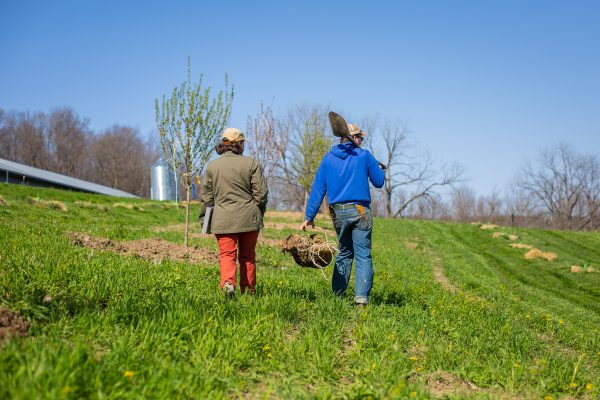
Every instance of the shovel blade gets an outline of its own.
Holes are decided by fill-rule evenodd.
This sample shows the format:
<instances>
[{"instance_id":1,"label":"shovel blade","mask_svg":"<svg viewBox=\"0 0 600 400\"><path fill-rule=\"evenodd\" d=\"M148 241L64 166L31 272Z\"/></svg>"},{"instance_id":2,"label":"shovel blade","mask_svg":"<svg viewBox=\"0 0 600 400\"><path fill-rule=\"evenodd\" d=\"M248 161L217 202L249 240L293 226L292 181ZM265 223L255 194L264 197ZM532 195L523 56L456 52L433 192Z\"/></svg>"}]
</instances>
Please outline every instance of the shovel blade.
<instances>
[{"instance_id":1,"label":"shovel blade","mask_svg":"<svg viewBox=\"0 0 600 400\"><path fill-rule=\"evenodd\" d=\"M350 133L346 122L344 118L340 115L332 111L330 111L328 115L330 124L334 135L338 137L349 137Z\"/></svg>"}]
</instances>

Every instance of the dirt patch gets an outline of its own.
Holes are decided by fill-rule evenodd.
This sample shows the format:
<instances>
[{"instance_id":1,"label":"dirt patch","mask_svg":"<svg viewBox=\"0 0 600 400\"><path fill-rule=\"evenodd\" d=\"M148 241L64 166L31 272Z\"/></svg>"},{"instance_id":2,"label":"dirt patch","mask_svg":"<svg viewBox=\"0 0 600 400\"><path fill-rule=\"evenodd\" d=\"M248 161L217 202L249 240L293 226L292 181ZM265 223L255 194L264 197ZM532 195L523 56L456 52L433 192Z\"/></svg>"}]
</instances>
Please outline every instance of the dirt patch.
<instances>
[{"instance_id":1,"label":"dirt patch","mask_svg":"<svg viewBox=\"0 0 600 400\"><path fill-rule=\"evenodd\" d=\"M0 197L0 206L7 206L8 204L8 203L1 195Z\"/></svg>"},{"instance_id":2,"label":"dirt patch","mask_svg":"<svg viewBox=\"0 0 600 400\"><path fill-rule=\"evenodd\" d=\"M572 265L570 268L570 272L573 273L581 273L586 272L591 273L596 272L596 269L591 266L587 266Z\"/></svg>"},{"instance_id":3,"label":"dirt patch","mask_svg":"<svg viewBox=\"0 0 600 400\"><path fill-rule=\"evenodd\" d=\"M474 294L469 293L461 291L460 287L457 286L449 280L444 271L443 262L441 256L437 254L430 250L426 251L430 256L432 260L433 266L433 274L434 280L442 286L446 290L454 294L463 295L467 300L478 303L485 307L489 309L494 306L486 300Z\"/></svg>"},{"instance_id":4,"label":"dirt patch","mask_svg":"<svg viewBox=\"0 0 600 400\"><path fill-rule=\"evenodd\" d=\"M439 283L443 288L453 293L459 292L459 288L451 282L445 274L442 260L440 256L436 254L432 255L433 267L433 274L435 281Z\"/></svg>"},{"instance_id":5,"label":"dirt patch","mask_svg":"<svg viewBox=\"0 0 600 400\"><path fill-rule=\"evenodd\" d=\"M290 253L297 264L303 267L316 268L323 268L331 264L334 254L338 251L337 246L334 242L328 241L321 235L317 234L304 235L298 234L292 234L285 239L281 244L281 248L284 253Z\"/></svg>"},{"instance_id":6,"label":"dirt patch","mask_svg":"<svg viewBox=\"0 0 600 400\"><path fill-rule=\"evenodd\" d=\"M478 390L478 387L472 383L455 375L445 371L437 371L428 376L426 380L426 384L431 393L435 397L441 397L453 394L467 394L472 393Z\"/></svg>"},{"instance_id":7,"label":"dirt patch","mask_svg":"<svg viewBox=\"0 0 600 400\"><path fill-rule=\"evenodd\" d=\"M492 235L493 238L502 238L506 236L507 235L503 232L494 232Z\"/></svg>"},{"instance_id":8,"label":"dirt patch","mask_svg":"<svg viewBox=\"0 0 600 400\"><path fill-rule=\"evenodd\" d=\"M203 262L214 262L218 261L218 255L209 249L197 247L187 247L158 238L152 238L121 242L99 237L95 237L82 233L75 232L67 234L74 245L105 251L109 251L124 255L131 255L156 262L166 259L174 261L194 263Z\"/></svg>"},{"instance_id":9,"label":"dirt patch","mask_svg":"<svg viewBox=\"0 0 600 400\"><path fill-rule=\"evenodd\" d=\"M300 336L300 328L298 324L294 323L294 324L284 331L283 336L285 338L286 342L290 342L295 340L299 338Z\"/></svg>"},{"instance_id":10,"label":"dirt patch","mask_svg":"<svg viewBox=\"0 0 600 400\"><path fill-rule=\"evenodd\" d=\"M418 247L418 243L407 241L409 242L405 242L405 246L410 249L416 249Z\"/></svg>"},{"instance_id":11,"label":"dirt patch","mask_svg":"<svg viewBox=\"0 0 600 400\"><path fill-rule=\"evenodd\" d=\"M527 252L524 256L527 259L532 260L530 259L542 258L548 261L553 261L558 257L556 253L550 252L543 252L537 248L533 248Z\"/></svg>"},{"instance_id":12,"label":"dirt patch","mask_svg":"<svg viewBox=\"0 0 600 400\"><path fill-rule=\"evenodd\" d=\"M184 232L185 228L185 224L183 223L181 224L174 224L154 227L152 230L157 233L166 232ZM258 244L272 247L281 248L283 241L282 239L278 239L266 237L261 233L258 238ZM191 231L190 236L193 238L202 239L213 239L215 238L214 234L193 233ZM194 230L194 225L190 224L190 231Z\"/></svg>"},{"instance_id":13,"label":"dirt patch","mask_svg":"<svg viewBox=\"0 0 600 400\"><path fill-rule=\"evenodd\" d=\"M508 240L513 241L518 240L520 236L516 235L509 234L508 236L507 234Z\"/></svg>"},{"instance_id":14,"label":"dirt patch","mask_svg":"<svg viewBox=\"0 0 600 400\"><path fill-rule=\"evenodd\" d=\"M14 337L23 337L27 336L28 332L29 326L28 322L20 315L18 313L12 312L4 308L0 307L0 343L6 338L13 336Z\"/></svg>"},{"instance_id":15,"label":"dirt patch","mask_svg":"<svg viewBox=\"0 0 600 400\"><path fill-rule=\"evenodd\" d=\"M553 333L544 333L542 334L537 334L539 340L547 347L547 351L550 352L558 351L560 353L570 358L576 357L578 355L578 351L570 347L564 345L558 342L557 339Z\"/></svg>"},{"instance_id":16,"label":"dirt patch","mask_svg":"<svg viewBox=\"0 0 600 400\"><path fill-rule=\"evenodd\" d=\"M576 265L572 265L570 268L570 272L574 273L578 273L583 272L583 268L580 266Z\"/></svg>"}]
</instances>

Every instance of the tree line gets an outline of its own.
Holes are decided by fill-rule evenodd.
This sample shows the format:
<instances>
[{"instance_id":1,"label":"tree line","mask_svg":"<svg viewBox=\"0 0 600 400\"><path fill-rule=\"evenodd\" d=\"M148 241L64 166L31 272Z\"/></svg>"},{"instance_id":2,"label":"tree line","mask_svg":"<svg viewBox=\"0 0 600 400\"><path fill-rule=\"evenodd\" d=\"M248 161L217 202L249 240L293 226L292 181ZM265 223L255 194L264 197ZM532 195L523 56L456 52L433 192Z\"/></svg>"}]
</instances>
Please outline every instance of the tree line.
<instances>
[{"instance_id":1,"label":"tree line","mask_svg":"<svg viewBox=\"0 0 600 400\"><path fill-rule=\"evenodd\" d=\"M489 195L477 195L473 189L464 184L455 185L446 197L431 197L419 199L408 212L409 217L423 219L432 219L465 222L488 222L507 226L547 228L565 230L588 230L597 231L600 227L600 160L597 154L587 154L578 152L571 146L562 143L540 150L534 159L524 161L518 169L508 190L503 195L496 189Z\"/></svg>"},{"instance_id":2,"label":"tree line","mask_svg":"<svg viewBox=\"0 0 600 400\"><path fill-rule=\"evenodd\" d=\"M404 122L376 116L354 116L347 120L358 124L368 135L363 145L387 166L385 187L372 190L372 210L376 216L391 218L402 217L467 222L488 222L506 225L576 230L598 230L600 226L600 160L597 154L585 154L577 152L570 145L560 144L541 150L534 160L526 160L518 170L506 193L502 194L496 190L488 195L478 195L465 182L465 171L459 163L440 163L417 145L413 139L409 128ZM294 106L278 115L270 107L262 105L256 115L248 117L247 126L249 155L257 159L263 166L270 190L270 208L302 211L321 160L334 143L326 117L330 107L311 105Z\"/></svg>"},{"instance_id":3,"label":"tree line","mask_svg":"<svg viewBox=\"0 0 600 400\"><path fill-rule=\"evenodd\" d=\"M0 109L0 157L34 167L82 179L128 192L143 197L150 197L150 168L160 155L160 148L157 144L143 138L137 128L115 124L99 132L94 132L89 126L89 120L81 117L70 107L55 108L47 113L41 112L7 111Z\"/></svg>"},{"instance_id":4,"label":"tree line","mask_svg":"<svg viewBox=\"0 0 600 400\"><path fill-rule=\"evenodd\" d=\"M368 135L364 145L387 166L385 187L372 191L372 209L376 216L395 218L402 217L467 222L479 221L508 225L577 230L598 230L600 226L600 160L597 154L583 154L564 144L542 149L534 159L524 161L505 194L496 190L488 195L479 195L465 183L463 167L456 163L444 164L438 162L413 141L409 127L402 122L376 116L347 117L349 122L357 123ZM145 141L136 128L114 125L100 132L92 132L87 119L81 118L71 107L56 108L48 113L7 111L0 109L0 157L112 187L144 197L150 197L150 167L162 154L157 136ZM247 154L257 159L263 167L270 191L269 208L302 211L321 159L335 142L326 118L330 106L306 105L293 106L277 115L271 107L262 105L257 113L246 118Z\"/></svg>"}]
</instances>

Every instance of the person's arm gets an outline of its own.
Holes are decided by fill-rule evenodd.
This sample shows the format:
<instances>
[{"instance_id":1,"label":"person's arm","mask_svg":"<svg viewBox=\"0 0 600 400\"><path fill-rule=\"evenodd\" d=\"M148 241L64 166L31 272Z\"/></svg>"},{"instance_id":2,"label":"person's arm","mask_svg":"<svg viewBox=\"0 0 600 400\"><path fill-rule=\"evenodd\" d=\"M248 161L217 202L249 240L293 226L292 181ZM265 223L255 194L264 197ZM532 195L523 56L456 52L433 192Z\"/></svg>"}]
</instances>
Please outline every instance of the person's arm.
<instances>
[{"instance_id":1,"label":"person's arm","mask_svg":"<svg viewBox=\"0 0 600 400\"><path fill-rule=\"evenodd\" d=\"M255 160L252 166L251 183L252 191L252 195L257 205L260 210L262 215L265 215L268 198L268 189L266 181L264 178L262 168Z\"/></svg>"},{"instance_id":2,"label":"person's arm","mask_svg":"<svg viewBox=\"0 0 600 400\"><path fill-rule=\"evenodd\" d=\"M385 175L384 171L380 166L378 161L369 152L368 157L368 173L369 179L375 188L380 188L384 185L385 181Z\"/></svg>"},{"instance_id":3,"label":"person's arm","mask_svg":"<svg viewBox=\"0 0 600 400\"><path fill-rule=\"evenodd\" d=\"M300 229L304 230L308 227L314 227L314 219L321 205L327 190L326 179L326 159L323 159L319 167L312 186L309 198L307 203L305 215L305 220Z\"/></svg>"}]
</instances>

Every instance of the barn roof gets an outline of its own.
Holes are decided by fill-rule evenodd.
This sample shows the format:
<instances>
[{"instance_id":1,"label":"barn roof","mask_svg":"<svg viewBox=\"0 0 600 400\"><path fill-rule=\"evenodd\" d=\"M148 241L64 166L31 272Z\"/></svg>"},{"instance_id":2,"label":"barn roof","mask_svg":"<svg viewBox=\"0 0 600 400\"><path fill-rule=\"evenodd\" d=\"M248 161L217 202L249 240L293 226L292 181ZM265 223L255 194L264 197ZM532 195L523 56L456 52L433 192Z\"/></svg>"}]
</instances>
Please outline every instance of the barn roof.
<instances>
[{"instance_id":1,"label":"barn roof","mask_svg":"<svg viewBox=\"0 0 600 400\"><path fill-rule=\"evenodd\" d=\"M57 173L48 171L0 158L0 182L8 181L14 181L16 176L26 183L28 180L40 184L87 192L122 197L137 198L138 196L116 189Z\"/></svg>"}]
</instances>

